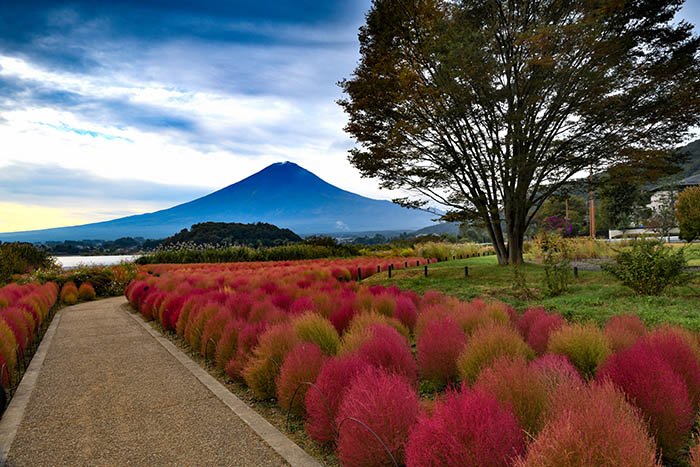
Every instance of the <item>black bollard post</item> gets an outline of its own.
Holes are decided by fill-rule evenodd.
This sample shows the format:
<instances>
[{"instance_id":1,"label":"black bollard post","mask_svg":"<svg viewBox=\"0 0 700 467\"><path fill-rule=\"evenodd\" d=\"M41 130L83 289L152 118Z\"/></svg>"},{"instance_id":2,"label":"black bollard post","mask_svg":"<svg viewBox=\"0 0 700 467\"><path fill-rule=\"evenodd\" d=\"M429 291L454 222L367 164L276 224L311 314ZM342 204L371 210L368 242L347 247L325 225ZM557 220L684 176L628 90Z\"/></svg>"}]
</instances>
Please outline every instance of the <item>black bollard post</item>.
<instances>
[{"instance_id":1,"label":"black bollard post","mask_svg":"<svg viewBox=\"0 0 700 467\"><path fill-rule=\"evenodd\" d=\"M391 265L388 269L388 278L391 278L392 276L392 271L393 267Z\"/></svg>"},{"instance_id":2,"label":"black bollard post","mask_svg":"<svg viewBox=\"0 0 700 467\"><path fill-rule=\"evenodd\" d=\"M420 260L417 260L416 263L417 268L420 264Z\"/></svg>"},{"instance_id":3,"label":"black bollard post","mask_svg":"<svg viewBox=\"0 0 700 467\"><path fill-rule=\"evenodd\" d=\"M578 268L579 267L575 266L573 268L574 277L576 278L580 277L579 276L578 272L579 274Z\"/></svg>"},{"instance_id":4,"label":"black bollard post","mask_svg":"<svg viewBox=\"0 0 700 467\"><path fill-rule=\"evenodd\" d=\"M424 277L428 277L428 266L426 266L428 265L424 266Z\"/></svg>"},{"instance_id":5,"label":"black bollard post","mask_svg":"<svg viewBox=\"0 0 700 467\"><path fill-rule=\"evenodd\" d=\"M468 266L465 266L464 269L464 273L465 277L468 277Z\"/></svg>"},{"instance_id":6,"label":"black bollard post","mask_svg":"<svg viewBox=\"0 0 700 467\"><path fill-rule=\"evenodd\" d=\"M379 265L377 265L377 273L380 273L381 271L381 266Z\"/></svg>"},{"instance_id":7,"label":"black bollard post","mask_svg":"<svg viewBox=\"0 0 700 467\"><path fill-rule=\"evenodd\" d=\"M362 280L362 274L361 269L362 268L358 267L357 272L358 282Z\"/></svg>"}]
</instances>

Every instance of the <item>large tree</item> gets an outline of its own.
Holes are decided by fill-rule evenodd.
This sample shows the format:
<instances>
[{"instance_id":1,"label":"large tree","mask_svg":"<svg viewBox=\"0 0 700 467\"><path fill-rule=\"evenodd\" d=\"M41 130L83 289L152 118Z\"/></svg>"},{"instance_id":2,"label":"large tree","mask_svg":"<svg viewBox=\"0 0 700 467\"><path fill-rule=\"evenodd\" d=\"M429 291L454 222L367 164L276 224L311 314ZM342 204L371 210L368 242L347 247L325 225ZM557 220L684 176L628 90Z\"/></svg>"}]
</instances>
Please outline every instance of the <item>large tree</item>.
<instances>
[{"instance_id":1,"label":"large tree","mask_svg":"<svg viewBox=\"0 0 700 467\"><path fill-rule=\"evenodd\" d=\"M385 188L406 188L412 195L397 202L418 207L433 199L448 209L450 219L478 219L487 227L501 264L522 262L523 234L544 201L565 182L580 173L638 157L640 153L663 153L682 140L688 128L700 121L700 43L689 24L672 22L683 0L375 0L359 33L361 59L353 75L340 83L347 97L339 102L350 116L346 130L360 143L351 151L350 160L365 176L379 177Z\"/></svg>"}]
</instances>

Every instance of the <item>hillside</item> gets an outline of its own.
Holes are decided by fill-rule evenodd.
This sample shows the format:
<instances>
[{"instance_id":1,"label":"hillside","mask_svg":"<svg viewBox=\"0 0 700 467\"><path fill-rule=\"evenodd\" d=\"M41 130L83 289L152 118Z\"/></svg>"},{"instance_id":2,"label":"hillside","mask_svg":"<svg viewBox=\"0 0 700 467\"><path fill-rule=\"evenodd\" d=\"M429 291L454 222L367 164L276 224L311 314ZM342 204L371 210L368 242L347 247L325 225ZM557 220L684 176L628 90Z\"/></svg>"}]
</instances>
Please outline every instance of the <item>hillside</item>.
<instances>
[{"instance_id":1,"label":"hillside","mask_svg":"<svg viewBox=\"0 0 700 467\"><path fill-rule=\"evenodd\" d=\"M182 243L193 243L198 245L209 244L222 244L256 246L273 246L303 241L298 235L288 229L281 229L273 225L265 223L245 224L237 223L206 222L193 225L190 229L184 229L178 233L165 239L161 245L166 246Z\"/></svg>"},{"instance_id":2,"label":"hillside","mask_svg":"<svg viewBox=\"0 0 700 467\"><path fill-rule=\"evenodd\" d=\"M109 221L78 226L22 232L0 234L0 241L23 241L36 242L89 239L108 240L124 237L165 238L195 224L205 222L271 223L281 228L288 228L300 235L321 234L339 235L352 232L401 231L412 231L431 225L434 215L424 211L404 208L385 200L370 199L335 187L294 163L286 162L274 164L236 183L208 195L171 208L151 213L131 216Z\"/></svg>"},{"instance_id":3,"label":"hillside","mask_svg":"<svg viewBox=\"0 0 700 467\"><path fill-rule=\"evenodd\" d=\"M688 160L683 165L683 169L679 177L682 179L697 175L700 175L700 139L699 139L675 151L680 154L687 154Z\"/></svg>"}]
</instances>

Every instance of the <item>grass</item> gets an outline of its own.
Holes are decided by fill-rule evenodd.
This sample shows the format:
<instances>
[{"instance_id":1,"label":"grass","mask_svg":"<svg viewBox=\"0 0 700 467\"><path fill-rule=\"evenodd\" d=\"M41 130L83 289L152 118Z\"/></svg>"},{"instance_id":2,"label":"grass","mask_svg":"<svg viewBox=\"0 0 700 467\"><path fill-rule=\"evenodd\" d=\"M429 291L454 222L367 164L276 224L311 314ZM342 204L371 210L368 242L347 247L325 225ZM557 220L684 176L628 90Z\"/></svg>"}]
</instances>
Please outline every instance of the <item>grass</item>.
<instances>
[{"instance_id":1,"label":"grass","mask_svg":"<svg viewBox=\"0 0 700 467\"><path fill-rule=\"evenodd\" d=\"M569 320L582 322L591 321L601 324L613 315L627 313L637 314L649 326L665 323L677 324L690 329L700 331L700 275L696 276L689 286L668 288L661 296L654 297L638 296L631 290L621 285L610 275L597 271L579 271L579 277L572 280L569 290L557 297L547 297L544 282L544 267L529 263L520 267L526 288L514 286L513 268L498 266L496 256L489 256L437 263L429 266L428 278L423 276L423 267L394 271L390 280L384 272L366 279L362 283L392 285L422 293L428 290L437 290L464 300L481 297L504 301L521 310L527 307L541 305L551 311L557 311ZM464 277L464 266L469 267L469 277ZM697 253L700 263L700 244L692 253Z\"/></svg>"}]
</instances>

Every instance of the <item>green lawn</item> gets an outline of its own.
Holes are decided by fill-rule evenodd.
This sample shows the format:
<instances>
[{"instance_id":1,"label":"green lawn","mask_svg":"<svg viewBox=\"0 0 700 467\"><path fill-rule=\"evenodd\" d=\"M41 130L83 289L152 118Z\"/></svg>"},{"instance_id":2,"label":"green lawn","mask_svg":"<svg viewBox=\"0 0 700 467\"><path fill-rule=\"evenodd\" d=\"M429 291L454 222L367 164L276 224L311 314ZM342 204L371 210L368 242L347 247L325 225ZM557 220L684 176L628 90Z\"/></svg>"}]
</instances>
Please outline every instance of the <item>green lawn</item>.
<instances>
[{"instance_id":1,"label":"green lawn","mask_svg":"<svg viewBox=\"0 0 700 467\"><path fill-rule=\"evenodd\" d=\"M401 288L414 290L420 293L430 290L438 290L461 299L479 297L502 300L521 310L526 307L540 305L552 311L557 311L569 319L579 321L595 321L602 324L612 315L624 313L636 313L650 326L662 323L675 323L694 330L700 330L700 277L696 277L689 286L668 288L663 295L656 297L637 296L632 290L622 286L611 276L602 272L580 271L578 279L573 279L571 286L567 292L557 297L546 297L543 266L528 264L521 267L522 275L533 296L528 298L521 288L514 288L513 268L498 266L494 256L438 263L430 266L428 278L423 277L423 268L395 271L390 280L385 272L366 279L362 283L371 284L396 285ZM469 266L469 277L464 278L464 266Z\"/></svg>"}]
</instances>

